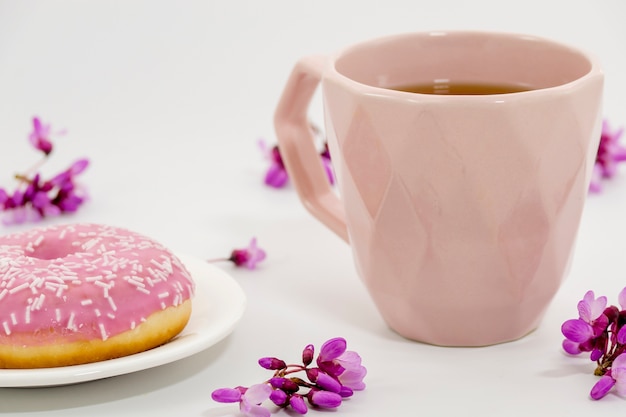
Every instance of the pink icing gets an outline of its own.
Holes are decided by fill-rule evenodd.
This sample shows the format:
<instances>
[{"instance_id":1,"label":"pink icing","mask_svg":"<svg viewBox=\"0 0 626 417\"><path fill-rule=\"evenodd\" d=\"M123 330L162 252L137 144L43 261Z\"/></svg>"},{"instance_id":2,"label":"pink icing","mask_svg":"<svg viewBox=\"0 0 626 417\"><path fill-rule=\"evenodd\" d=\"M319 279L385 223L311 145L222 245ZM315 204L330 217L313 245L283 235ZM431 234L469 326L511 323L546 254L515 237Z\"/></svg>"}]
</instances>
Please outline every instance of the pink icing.
<instances>
[{"instance_id":1,"label":"pink icing","mask_svg":"<svg viewBox=\"0 0 626 417\"><path fill-rule=\"evenodd\" d=\"M78 340L105 339L136 327L154 312L179 305L194 295L194 284L189 272L175 255L154 240L130 231L114 227L91 224L73 224L75 225L52 226L0 237L0 341L14 333L37 334L42 341L48 337L58 339L60 334L64 340Z\"/></svg>"}]
</instances>

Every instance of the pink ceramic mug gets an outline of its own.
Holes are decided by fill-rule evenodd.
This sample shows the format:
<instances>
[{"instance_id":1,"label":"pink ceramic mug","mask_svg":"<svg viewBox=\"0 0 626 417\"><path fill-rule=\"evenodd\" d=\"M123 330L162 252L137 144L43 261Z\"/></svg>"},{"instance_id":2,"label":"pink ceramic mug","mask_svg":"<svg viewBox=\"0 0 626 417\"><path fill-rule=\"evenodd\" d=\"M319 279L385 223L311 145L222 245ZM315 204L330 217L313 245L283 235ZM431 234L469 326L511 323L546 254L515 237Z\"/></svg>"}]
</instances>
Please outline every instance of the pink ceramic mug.
<instances>
[{"instance_id":1,"label":"pink ceramic mug","mask_svg":"<svg viewBox=\"0 0 626 417\"><path fill-rule=\"evenodd\" d=\"M600 135L603 75L595 59L577 50L537 37L509 34L473 32L433 32L402 35L361 43L333 56L304 58L296 64L276 110L275 123L280 150L290 176L307 210L351 245L358 272L384 319L393 330L408 338L438 345L479 346L515 340L535 329L568 271ZM340 198L329 185L309 129L307 110L311 97L321 81L326 131ZM501 94L430 94L396 91L396 87L418 84L506 85L530 91Z\"/></svg>"}]
</instances>

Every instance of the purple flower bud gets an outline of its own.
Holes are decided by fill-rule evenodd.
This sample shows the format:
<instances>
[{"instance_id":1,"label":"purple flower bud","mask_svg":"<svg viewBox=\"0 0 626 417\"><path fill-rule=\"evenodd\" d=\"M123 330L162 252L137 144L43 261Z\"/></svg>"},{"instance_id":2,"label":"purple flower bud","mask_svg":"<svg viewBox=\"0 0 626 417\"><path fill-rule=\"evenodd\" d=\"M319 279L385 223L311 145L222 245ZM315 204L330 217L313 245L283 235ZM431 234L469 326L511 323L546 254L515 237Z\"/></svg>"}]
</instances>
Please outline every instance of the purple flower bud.
<instances>
[{"instance_id":1,"label":"purple flower bud","mask_svg":"<svg viewBox=\"0 0 626 417\"><path fill-rule=\"evenodd\" d=\"M354 391L350 388L346 386L341 386L341 391L340 389L339 395L343 398L351 397L354 393Z\"/></svg>"},{"instance_id":2,"label":"purple flower bud","mask_svg":"<svg viewBox=\"0 0 626 417\"><path fill-rule=\"evenodd\" d=\"M597 348L593 350L592 351L590 355L590 360L595 362L601 358L605 352L602 350Z\"/></svg>"},{"instance_id":3,"label":"purple flower bud","mask_svg":"<svg viewBox=\"0 0 626 417\"><path fill-rule=\"evenodd\" d=\"M566 352L571 355L577 355L581 353L581 351L578 343L570 341L569 339L566 339L562 341L562 346L565 351Z\"/></svg>"},{"instance_id":4,"label":"purple flower bud","mask_svg":"<svg viewBox=\"0 0 626 417\"><path fill-rule=\"evenodd\" d=\"M339 394L331 392L312 389L307 395L310 403L317 406L324 408L337 408L342 403L342 398Z\"/></svg>"},{"instance_id":5,"label":"purple flower bud","mask_svg":"<svg viewBox=\"0 0 626 417\"><path fill-rule=\"evenodd\" d=\"M270 400L275 404L278 406L284 406L288 403L289 399L289 396L283 391L279 389L274 389L270 395Z\"/></svg>"},{"instance_id":6,"label":"purple flower bud","mask_svg":"<svg viewBox=\"0 0 626 417\"><path fill-rule=\"evenodd\" d=\"M308 409L304 400L302 396L300 395L295 394L290 397L289 402L294 411L295 411L300 414L306 414L308 410Z\"/></svg>"},{"instance_id":7,"label":"purple flower bud","mask_svg":"<svg viewBox=\"0 0 626 417\"><path fill-rule=\"evenodd\" d=\"M563 323L561 330L564 336L568 339L574 342L581 343L586 341L593 337L594 334L593 329L590 325L582 320L578 319L571 319Z\"/></svg>"},{"instance_id":8,"label":"purple flower bud","mask_svg":"<svg viewBox=\"0 0 626 417\"><path fill-rule=\"evenodd\" d=\"M238 402L241 400L242 394L241 390L234 388L221 388L212 392L211 396L213 400L218 402L225 403L229 403Z\"/></svg>"},{"instance_id":9,"label":"purple flower bud","mask_svg":"<svg viewBox=\"0 0 626 417\"><path fill-rule=\"evenodd\" d=\"M302 353L302 361L305 366L307 366L312 363L314 356L314 347L312 344L308 344L304 349ZM0 201L1 199L1 194L0 196ZM1 189L0 192L2 191Z\"/></svg>"},{"instance_id":10,"label":"purple flower bud","mask_svg":"<svg viewBox=\"0 0 626 417\"><path fill-rule=\"evenodd\" d=\"M605 374L605 375L601 377L591 390L590 395L592 399L597 400L602 398L609 392L616 382L609 374Z\"/></svg>"},{"instance_id":11,"label":"purple flower bud","mask_svg":"<svg viewBox=\"0 0 626 417\"><path fill-rule=\"evenodd\" d=\"M282 377L274 377L269 380L270 384L273 388L280 389L289 393L297 392L300 389L297 383L290 379Z\"/></svg>"},{"instance_id":12,"label":"purple flower bud","mask_svg":"<svg viewBox=\"0 0 626 417\"><path fill-rule=\"evenodd\" d=\"M318 385L322 389L336 393L339 393L341 390L341 385L336 379L321 371L317 368L313 368L311 369L307 369L306 373L308 378L314 383Z\"/></svg>"},{"instance_id":13,"label":"purple flower bud","mask_svg":"<svg viewBox=\"0 0 626 417\"><path fill-rule=\"evenodd\" d=\"M277 370L282 369L286 367L286 363L282 360L274 357L265 357L260 359L259 358L258 364L262 367L269 370Z\"/></svg>"}]
</instances>

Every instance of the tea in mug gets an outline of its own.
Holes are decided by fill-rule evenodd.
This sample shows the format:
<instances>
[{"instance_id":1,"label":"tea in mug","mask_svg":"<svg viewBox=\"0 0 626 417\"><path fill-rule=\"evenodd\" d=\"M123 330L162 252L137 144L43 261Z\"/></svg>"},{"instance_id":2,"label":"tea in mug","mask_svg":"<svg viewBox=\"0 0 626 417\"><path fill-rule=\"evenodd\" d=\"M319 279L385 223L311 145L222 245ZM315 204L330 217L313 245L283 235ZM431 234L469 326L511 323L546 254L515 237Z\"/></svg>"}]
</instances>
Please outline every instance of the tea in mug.
<instances>
[{"instance_id":1,"label":"tea in mug","mask_svg":"<svg viewBox=\"0 0 626 417\"><path fill-rule=\"evenodd\" d=\"M391 89L400 91L425 94L454 95L481 95L504 94L521 92L530 90L530 88L524 86L512 84L499 84L477 83L449 83L436 82L430 83L415 84L403 86L393 87Z\"/></svg>"}]
</instances>

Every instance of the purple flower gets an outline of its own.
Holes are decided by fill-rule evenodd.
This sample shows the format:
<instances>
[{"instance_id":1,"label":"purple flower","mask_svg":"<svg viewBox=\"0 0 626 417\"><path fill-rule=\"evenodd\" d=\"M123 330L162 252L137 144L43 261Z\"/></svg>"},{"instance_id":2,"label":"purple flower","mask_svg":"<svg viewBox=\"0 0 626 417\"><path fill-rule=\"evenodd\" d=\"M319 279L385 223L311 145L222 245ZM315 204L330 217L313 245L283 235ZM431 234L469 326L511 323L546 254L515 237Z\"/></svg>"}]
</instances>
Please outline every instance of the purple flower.
<instances>
[{"instance_id":1,"label":"purple flower","mask_svg":"<svg viewBox=\"0 0 626 417\"><path fill-rule=\"evenodd\" d=\"M258 142L259 146L265 157L269 161L270 165L265 175L264 180L265 184L274 188L282 188L288 183L288 175L281 157L279 149L277 145L273 145L270 149L262 138Z\"/></svg>"},{"instance_id":2,"label":"purple flower","mask_svg":"<svg viewBox=\"0 0 626 417\"><path fill-rule=\"evenodd\" d=\"M322 408L336 408L340 406L342 401L342 397L337 393L321 390L315 389L311 389L307 395L309 402L313 405L318 406Z\"/></svg>"},{"instance_id":3,"label":"purple flower","mask_svg":"<svg viewBox=\"0 0 626 417\"><path fill-rule=\"evenodd\" d=\"M2 212L2 223L7 224L22 223L28 221L37 221L46 217L58 216L63 213L74 212L86 201L87 196L85 190L76 181L76 177L88 167L89 163L87 159L80 159L72 164L69 168L54 176L49 180L44 180L40 173L36 172L31 176L31 172L36 171L40 164L35 165L23 174L18 174L14 177L20 182L17 188L12 194L0 188L0 212ZM33 146L48 156L52 150L52 144L49 139L51 132L50 125L43 124L36 116L33 120L33 131L28 138Z\"/></svg>"},{"instance_id":4,"label":"purple flower","mask_svg":"<svg viewBox=\"0 0 626 417\"><path fill-rule=\"evenodd\" d=\"M601 180L611 178L616 174L618 163L626 160L626 148L619 143L619 141L624 131L623 127L616 130L612 130L607 120L604 120L603 123L601 137L594 167L590 188L590 192L600 192L602 189Z\"/></svg>"},{"instance_id":5,"label":"purple flower","mask_svg":"<svg viewBox=\"0 0 626 417\"><path fill-rule=\"evenodd\" d=\"M324 148L320 155L322 162L329 181L331 185L334 184L334 179L335 177L328 145L327 143L324 143Z\"/></svg>"},{"instance_id":6,"label":"purple flower","mask_svg":"<svg viewBox=\"0 0 626 417\"><path fill-rule=\"evenodd\" d=\"M281 188L287 185L288 181L288 174L286 169L278 146L275 145L269 148L263 139L259 139L258 142L259 147L267 160L269 161L270 165L265 174L264 183L269 186L275 188ZM324 147L320 154L321 161L328 178L330 184L334 184L334 173L327 143L324 143ZM317 135L321 134L318 128L312 126L312 132Z\"/></svg>"},{"instance_id":7,"label":"purple flower","mask_svg":"<svg viewBox=\"0 0 626 417\"><path fill-rule=\"evenodd\" d=\"M273 389L268 384L257 384L247 388L240 387L236 388L223 388L215 390L211 395L213 400L224 403L228 403L239 402L240 406L240 410L246 417L269 417L271 412L260 404L269 399Z\"/></svg>"},{"instance_id":8,"label":"purple flower","mask_svg":"<svg viewBox=\"0 0 626 417\"><path fill-rule=\"evenodd\" d=\"M270 411L260 405L262 402L269 399L273 388L266 384L256 384L247 389L245 393L242 396L240 404L240 410L246 417L270 417Z\"/></svg>"},{"instance_id":9,"label":"purple flower","mask_svg":"<svg viewBox=\"0 0 626 417\"><path fill-rule=\"evenodd\" d=\"M255 269L257 264L264 260L266 258L266 254L264 250L257 246L257 242L256 238L252 238L247 248L241 249L237 249L233 250L228 260L232 261L236 266L244 266L249 269Z\"/></svg>"},{"instance_id":10,"label":"purple flower","mask_svg":"<svg viewBox=\"0 0 626 417\"><path fill-rule=\"evenodd\" d=\"M353 390L363 390L365 387L363 380L367 372L366 368L361 365L361 357L355 352L351 351L347 351L347 342L342 338L335 338L328 341L322 345L317 361L318 367L326 373L338 379L341 384Z\"/></svg>"},{"instance_id":11,"label":"purple flower","mask_svg":"<svg viewBox=\"0 0 626 417\"><path fill-rule=\"evenodd\" d=\"M609 324L609 319L606 314L612 313L612 309L606 309L607 299L604 295L596 298L593 291L588 291L584 296L577 306L579 314L579 318L565 321L561 328L562 333L566 338L562 345L563 349L568 353L575 355L584 351L592 351L591 356L592 360L596 360L604 354L605 346L607 339L605 332Z\"/></svg>"},{"instance_id":12,"label":"purple flower","mask_svg":"<svg viewBox=\"0 0 626 417\"><path fill-rule=\"evenodd\" d=\"M52 151L53 147L52 143L50 139L51 132L51 128L50 124L43 124L38 117L33 117L33 131L29 134L29 139L32 145L37 149L43 152L47 157Z\"/></svg>"},{"instance_id":13,"label":"purple flower","mask_svg":"<svg viewBox=\"0 0 626 417\"><path fill-rule=\"evenodd\" d=\"M601 377L592 389L590 395L592 399L597 400L603 398L614 386L620 396L626 396L626 354L621 354L614 359L611 370Z\"/></svg>"}]
</instances>

